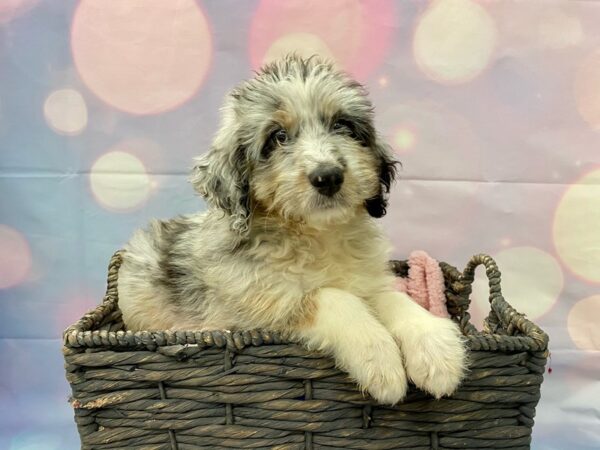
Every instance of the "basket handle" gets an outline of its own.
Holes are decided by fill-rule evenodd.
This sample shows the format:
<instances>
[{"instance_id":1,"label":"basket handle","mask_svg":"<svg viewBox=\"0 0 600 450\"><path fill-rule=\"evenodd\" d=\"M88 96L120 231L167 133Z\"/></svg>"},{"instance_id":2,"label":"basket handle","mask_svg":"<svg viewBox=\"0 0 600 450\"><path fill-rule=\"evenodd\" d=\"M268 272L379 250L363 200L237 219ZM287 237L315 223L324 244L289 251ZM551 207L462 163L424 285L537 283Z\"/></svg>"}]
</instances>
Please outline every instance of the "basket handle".
<instances>
[{"instance_id":1,"label":"basket handle","mask_svg":"<svg viewBox=\"0 0 600 450\"><path fill-rule=\"evenodd\" d=\"M497 296L502 296L501 285L501 273L495 261L489 255L483 254L479 254L473 256L468 263L463 272L460 280L470 285L474 282L475 270L478 266L483 265L486 270L486 275L488 279L488 283L490 295L490 302Z\"/></svg>"},{"instance_id":2,"label":"basket handle","mask_svg":"<svg viewBox=\"0 0 600 450\"><path fill-rule=\"evenodd\" d=\"M106 294L105 297L105 301L111 297L118 302L118 273L122 263L122 255L124 252L124 250L118 250L112 256L108 267L107 284Z\"/></svg>"},{"instance_id":3,"label":"basket handle","mask_svg":"<svg viewBox=\"0 0 600 450\"><path fill-rule=\"evenodd\" d=\"M480 266L484 266L488 282L490 307L496 298L504 299L502 295L501 284L501 273L496 263L491 256L484 254L478 254L471 257L465 268L460 276L461 283L469 287L469 295L472 291L472 285L474 281L476 269ZM498 332L500 324L492 306L488 315L484 320L484 328L490 332ZM476 329L470 322L468 324L471 332ZM469 321L471 315L467 315L465 320Z\"/></svg>"},{"instance_id":4,"label":"basket handle","mask_svg":"<svg viewBox=\"0 0 600 450\"><path fill-rule=\"evenodd\" d=\"M118 272L122 262L122 256L123 250L116 251L111 259L108 267L107 286L106 292L102 303L97 307L87 313L74 324L67 328L63 333L63 339L67 342L69 335L91 330L100 323L118 308L118 291L117 287L118 279Z\"/></svg>"},{"instance_id":5,"label":"basket handle","mask_svg":"<svg viewBox=\"0 0 600 450\"><path fill-rule=\"evenodd\" d=\"M488 255L482 254L478 254L471 258L460 277L460 282L469 287L469 293L474 280L476 268L481 265L485 267L486 273L488 280L489 291L490 313L484 321L484 330L489 333L512 335L519 334L533 338L541 349L547 348L548 342L548 338L547 334L531 321L527 319L525 315L518 312L507 302L503 296L501 288L501 273L494 259ZM469 323L469 330L475 330L475 327ZM467 313L467 322L470 316Z\"/></svg>"}]
</instances>

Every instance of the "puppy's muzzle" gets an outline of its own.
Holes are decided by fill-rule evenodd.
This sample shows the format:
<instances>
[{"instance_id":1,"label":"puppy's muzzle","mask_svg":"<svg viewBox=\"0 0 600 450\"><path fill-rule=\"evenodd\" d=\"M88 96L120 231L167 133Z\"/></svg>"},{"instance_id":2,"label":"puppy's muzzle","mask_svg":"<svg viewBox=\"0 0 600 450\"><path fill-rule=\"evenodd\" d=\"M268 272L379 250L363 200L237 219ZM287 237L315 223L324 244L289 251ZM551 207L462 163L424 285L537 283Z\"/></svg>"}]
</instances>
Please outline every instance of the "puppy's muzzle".
<instances>
[{"instance_id":1,"label":"puppy's muzzle","mask_svg":"<svg viewBox=\"0 0 600 450\"><path fill-rule=\"evenodd\" d=\"M326 196L331 197L340 190L344 180L344 175L342 169L334 166L319 166L308 175L309 180L319 193Z\"/></svg>"}]
</instances>

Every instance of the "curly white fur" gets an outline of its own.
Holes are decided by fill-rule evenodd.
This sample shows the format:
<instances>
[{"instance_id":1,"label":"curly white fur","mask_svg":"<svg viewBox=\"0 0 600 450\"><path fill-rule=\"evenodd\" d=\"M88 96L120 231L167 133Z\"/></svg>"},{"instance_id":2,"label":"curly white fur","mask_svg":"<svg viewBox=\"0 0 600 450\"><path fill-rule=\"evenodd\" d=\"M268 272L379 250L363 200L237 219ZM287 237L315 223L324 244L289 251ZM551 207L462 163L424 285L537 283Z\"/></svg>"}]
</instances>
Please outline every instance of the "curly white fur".
<instances>
[{"instance_id":1,"label":"curly white fur","mask_svg":"<svg viewBox=\"0 0 600 450\"><path fill-rule=\"evenodd\" d=\"M238 86L226 99L221 127L210 151L198 160L190 181L210 205L206 213L164 221L153 221L148 229L138 231L128 243L120 271L119 292L121 310L128 329L192 329L196 330L265 328L290 331L309 346L333 354L336 362L379 402L393 404L405 397L408 379L437 397L454 392L464 373L465 351L457 325L450 320L435 318L404 295L394 291L392 274L388 271L389 243L373 218L385 214L386 195L394 175L394 162L388 149L377 136L372 123L372 107L361 86L319 59L305 60L292 56L265 67L255 78ZM321 167L344 174L338 193L324 195L308 177Z\"/></svg>"}]
</instances>

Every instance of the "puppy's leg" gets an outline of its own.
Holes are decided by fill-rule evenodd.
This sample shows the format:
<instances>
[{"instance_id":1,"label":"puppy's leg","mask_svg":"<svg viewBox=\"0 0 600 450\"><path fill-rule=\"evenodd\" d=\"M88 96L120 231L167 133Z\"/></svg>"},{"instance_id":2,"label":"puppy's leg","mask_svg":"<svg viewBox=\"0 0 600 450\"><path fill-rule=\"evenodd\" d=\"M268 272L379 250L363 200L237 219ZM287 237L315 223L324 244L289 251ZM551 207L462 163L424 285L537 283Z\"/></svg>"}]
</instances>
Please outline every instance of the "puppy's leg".
<instances>
[{"instance_id":1,"label":"puppy's leg","mask_svg":"<svg viewBox=\"0 0 600 450\"><path fill-rule=\"evenodd\" d=\"M405 396L407 388L407 381L399 349L392 336L378 320L371 313L367 305L359 298L343 290L332 288L322 288L311 297L312 312L304 322L296 326L296 334L311 348L321 350L333 355L339 367L345 370L380 403L395 404Z\"/></svg>"},{"instance_id":2,"label":"puppy's leg","mask_svg":"<svg viewBox=\"0 0 600 450\"><path fill-rule=\"evenodd\" d=\"M408 295L398 292L389 292L378 295L372 299L377 314L384 325L398 341L403 354L408 377L420 388L433 394L436 398L453 393L457 388L465 374L466 362L466 350L463 337L456 323L449 319L434 316L410 299Z\"/></svg>"}]
</instances>

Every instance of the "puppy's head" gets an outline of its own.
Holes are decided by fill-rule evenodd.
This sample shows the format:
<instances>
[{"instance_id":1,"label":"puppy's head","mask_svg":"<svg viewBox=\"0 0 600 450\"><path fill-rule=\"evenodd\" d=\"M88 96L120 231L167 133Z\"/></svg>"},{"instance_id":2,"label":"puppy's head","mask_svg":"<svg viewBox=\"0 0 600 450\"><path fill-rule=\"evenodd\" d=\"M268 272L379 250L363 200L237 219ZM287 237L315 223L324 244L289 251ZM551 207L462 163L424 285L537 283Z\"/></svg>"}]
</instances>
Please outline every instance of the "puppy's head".
<instances>
[{"instance_id":1,"label":"puppy's head","mask_svg":"<svg viewBox=\"0 0 600 450\"><path fill-rule=\"evenodd\" d=\"M375 218L385 215L386 197L395 173L395 163L387 146L379 139L373 125L373 109L363 87L327 63L315 58L306 59L290 56L266 66L252 79L235 88L226 100L221 127L209 152L198 160L191 179L195 187L211 204L224 210L231 216L233 229L243 234L247 233L252 211L257 210L279 215L283 218L316 225L346 220L354 215L366 212Z\"/></svg>"}]
</instances>

